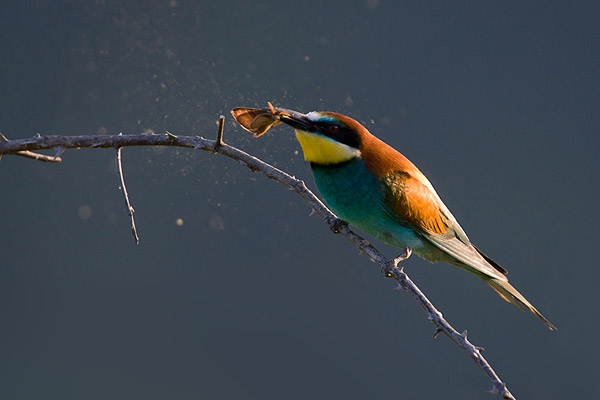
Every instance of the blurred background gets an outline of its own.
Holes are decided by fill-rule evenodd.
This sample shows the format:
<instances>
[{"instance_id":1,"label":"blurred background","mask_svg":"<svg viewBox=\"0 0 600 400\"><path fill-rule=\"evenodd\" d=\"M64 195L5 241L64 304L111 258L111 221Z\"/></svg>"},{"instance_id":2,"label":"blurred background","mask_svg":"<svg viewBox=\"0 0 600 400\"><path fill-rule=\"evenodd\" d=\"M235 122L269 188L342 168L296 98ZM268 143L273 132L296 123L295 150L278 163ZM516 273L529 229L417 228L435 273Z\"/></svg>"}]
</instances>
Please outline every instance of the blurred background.
<instances>
[{"instance_id":1,"label":"blurred background","mask_svg":"<svg viewBox=\"0 0 600 400\"><path fill-rule=\"evenodd\" d=\"M592 336L600 327L597 317L599 268L596 243L599 218L600 35L598 2L404 2L380 0L340 1L56 1L3 2L0 8L0 130L10 139L42 135L134 134L149 131L214 138L218 116L226 114L225 140L315 185L291 129L281 126L257 140L234 124L228 112L232 107L274 105L300 111L327 110L349 114L413 161L426 174L475 244L509 270L511 282L560 329L550 333L536 318L503 301L478 278L446 264L431 264L414 257L405 263L406 271L459 331L468 329L470 341L487 349L484 354L517 398L545 399L592 398L596 392L598 348ZM225 157L185 148L124 148L123 166L142 242L135 247L117 178L113 150L67 150L61 164L48 164L5 155L0 163L0 393L2 399L185 399L428 398L487 399L491 383L462 350L442 335L433 341L434 329L417 303L379 274L379 269L343 238L332 234L319 217L309 217L310 209L296 194ZM400 250L373 241L389 258Z\"/></svg>"}]
</instances>

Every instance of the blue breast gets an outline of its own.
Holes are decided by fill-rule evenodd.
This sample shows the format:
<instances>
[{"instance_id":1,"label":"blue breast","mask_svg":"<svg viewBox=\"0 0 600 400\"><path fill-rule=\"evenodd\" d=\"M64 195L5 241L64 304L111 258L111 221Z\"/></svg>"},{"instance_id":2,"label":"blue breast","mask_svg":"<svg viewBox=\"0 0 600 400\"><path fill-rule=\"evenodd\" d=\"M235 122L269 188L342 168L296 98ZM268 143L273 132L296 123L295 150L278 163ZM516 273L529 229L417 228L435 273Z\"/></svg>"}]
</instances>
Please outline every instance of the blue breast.
<instances>
[{"instance_id":1,"label":"blue breast","mask_svg":"<svg viewBox=\"0 0 600 400\"><path fill-rule=\"evenodd\" d=\"M343 220L373 236L383 241L398 247L420 247L421 240L412 229L400 224L386 213L383 203L382 188L380 181L373 174L369 172L361 159L357 158L347 162L330 166L311 164L315 182L327 205Z\"/></svg>"}]
</instances>

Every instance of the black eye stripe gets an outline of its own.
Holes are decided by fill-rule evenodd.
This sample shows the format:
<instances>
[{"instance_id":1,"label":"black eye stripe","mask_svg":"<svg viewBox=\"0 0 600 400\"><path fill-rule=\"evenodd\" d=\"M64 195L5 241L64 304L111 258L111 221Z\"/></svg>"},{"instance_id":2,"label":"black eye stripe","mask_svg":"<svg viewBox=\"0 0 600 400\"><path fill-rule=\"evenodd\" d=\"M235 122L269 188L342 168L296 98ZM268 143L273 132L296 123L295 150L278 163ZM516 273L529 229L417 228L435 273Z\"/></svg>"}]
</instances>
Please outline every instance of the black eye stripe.
<instances>
[{"instance_id":1,"label":"black eye stripe","mask_svg":"<svg viewBox=\"0 0 600 400\"><path fill-rule=\"evenodd\" d=\"M326 122L318 123L319 132L325 136L329 137L334 140L347 145L354 148L359 149L360 147L360 138L358 134L354 131L342 125L333 123L328 121ZM331 127L338 127L336 129Z\"/></svg>"}]
</instances>

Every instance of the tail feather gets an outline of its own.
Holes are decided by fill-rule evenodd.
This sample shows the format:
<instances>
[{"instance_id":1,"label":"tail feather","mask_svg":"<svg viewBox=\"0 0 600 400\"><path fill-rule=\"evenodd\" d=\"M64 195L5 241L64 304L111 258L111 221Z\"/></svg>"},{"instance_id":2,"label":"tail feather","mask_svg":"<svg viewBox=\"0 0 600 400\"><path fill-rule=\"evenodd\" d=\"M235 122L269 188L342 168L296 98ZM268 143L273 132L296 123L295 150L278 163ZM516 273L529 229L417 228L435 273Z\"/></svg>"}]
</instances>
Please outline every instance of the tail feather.
<instances>
[{"instance_id":1,"label":"tail feather","mask_svg":"<svg viewBox=\"0 0 600 400\"><path fill-rule=\"evenodd\" d=\"M511 285L507 282L491 278L489 279L484 279L487 284L499 294L502 298L518 307L522 310L528 309L530 311L535 315L551 330L557 330L557 328L549 321L522 295Z\"/></svg>"}]
</instances>

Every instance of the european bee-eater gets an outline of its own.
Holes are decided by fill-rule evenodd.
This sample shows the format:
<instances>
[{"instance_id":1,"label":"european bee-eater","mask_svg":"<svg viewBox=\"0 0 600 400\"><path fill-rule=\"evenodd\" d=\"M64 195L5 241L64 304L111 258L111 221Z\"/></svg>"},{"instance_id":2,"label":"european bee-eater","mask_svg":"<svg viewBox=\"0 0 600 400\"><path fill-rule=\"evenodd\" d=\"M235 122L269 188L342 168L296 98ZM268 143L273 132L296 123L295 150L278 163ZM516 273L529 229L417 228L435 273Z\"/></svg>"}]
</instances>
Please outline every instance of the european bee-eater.
<instances>
[{"instance_id":1,"label":"european bee-eater","mask_svg":"<svg viewBox=\"0 0 600 400\"><path fill-rule=\"evenodd\" d=\"M413 252L431 262L443 261L460 267L480 277L503 298L522 309L526 308L536 315L551 330L557 329L535 307L507 281L506 270L473 245L451 212L444 204L427 178L402 154L373 135L362 125L350 117L331 112L311 112L307 114L272 107L269 102L270 109L237 108L231 111L235 119L247 130L259 136L272 127L282 122L294 128L305 158L310 164L316 184L327 205L343 220L387 243Z\"/></svg>"}]
</instances>

